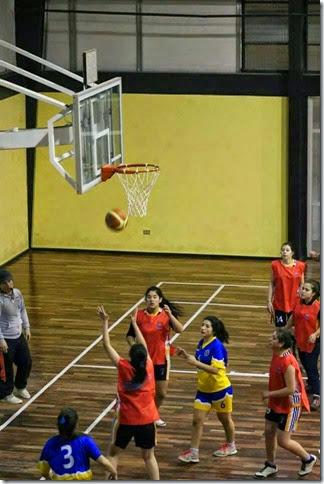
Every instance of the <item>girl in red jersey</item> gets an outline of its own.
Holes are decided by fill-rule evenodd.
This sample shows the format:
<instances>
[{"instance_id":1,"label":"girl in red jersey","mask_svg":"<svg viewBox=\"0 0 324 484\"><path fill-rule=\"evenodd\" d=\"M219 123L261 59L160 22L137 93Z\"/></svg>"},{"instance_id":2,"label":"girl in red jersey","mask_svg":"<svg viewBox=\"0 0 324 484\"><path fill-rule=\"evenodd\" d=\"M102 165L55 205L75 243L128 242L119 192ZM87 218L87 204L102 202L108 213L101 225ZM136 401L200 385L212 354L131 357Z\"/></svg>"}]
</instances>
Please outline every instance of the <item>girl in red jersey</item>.
<instances>
[{"instance_id":1,"label":"girl in red jersey","mask_svg":"<svg viewBox=\"0 0 324 484\"><path fill-rule=\"evenodd\" d=\"M141 448L144 462L151 480L159 480L159 468L154 453L154 447L156 443L156 432L155 421L160 418L154 401L155 389L154 370L152 362L148 353L146 343L136 323L137 311L131 317L137 342L129 350L130 361L121 357L110 343L108 328L108 317L103 306L98 306L97 311L103 322L103 345L109 357L118 370L117 397L117 417L113 423L112 443L109 447L108 458L117 470L118 457L122 449L126 448L133 436L136 446Z\"/></svg>"},{"instance_id":2,"label":"girl in red jersey","mask_svg":"<svg viewBox=\"0 0 324 484\"><path fill-rule=\"evenodd\" d=\"M292 340L289 331L281 329L277 329L271 336L269 344L273 352L273 357L270 365L269 380L269 390L263 392L262 397L263 400L268 400L268 406L265 416L265 439L267 459L263 468L253 476L257 479L264 479L279 472L276 463L276 454L277 444L281 447L287 450L301 459L301 467L298 473L300 477L310 473L317 459L314 455L310 454L296 441L291 439L292 432L297 429L299 419L303 406L309 412L309 404L304 386L300 369L296 359L290 351Z\"/></svg>"},{"instance_id":3,"label":"girl in red jersey","mask_svg":"<svg viewBox=\"0 0 324 484\"><path fill-rule=\"evenodd\" d=\"M159 287L151 286L145 291L145 301L147 305L146 309L137 311L137 323L146 342L148 350L154 366L154 372L156 384L156 394L155 399L156 407L159 409L165 398L167 393L170 365L170 329L179 334L183 331L183 327L177 318L182 315L182 311L180 307L167 300ZM127 341L131 345L135 344L136 339L133 325L131 324L126 336ZM161 427L166 425L164 421L160 419L155 423Z\"/></svg>"},{"instance_id":4,"label":"girl in red jersey","mask_svg":"<svg viewBox=\"0 0 324 484\"><path fill-rule=\"evenodd\" d=\"M290 242L285 242L281 247L281 258L271 262L271 274L268 293L267 309L269 313L274 315L274 322L276 327L284 327L286 324L296 304L298 296L299 290L304 281L305 263L297 260L293 259L294 251Z\"/></svg>"},{"instance_id":5,"label":"girl in red jersey","mask_svg":"<svg viewBox=\"0 0 324 484\"><path fill-rule=\"evenodd\" d=\"M320 285L316 280L309 279L303 284L301 292L301 297L297 302L296 306L288 322L287 329L293 326L295 327L295 336L300 360L304 368L308 378L308 384L313 395L313 402L310 408L316 411L320 405L320 381L318 369L318 360L320 352L320 303L318 300L320 293Z\"/></svg>"}]
</instances>

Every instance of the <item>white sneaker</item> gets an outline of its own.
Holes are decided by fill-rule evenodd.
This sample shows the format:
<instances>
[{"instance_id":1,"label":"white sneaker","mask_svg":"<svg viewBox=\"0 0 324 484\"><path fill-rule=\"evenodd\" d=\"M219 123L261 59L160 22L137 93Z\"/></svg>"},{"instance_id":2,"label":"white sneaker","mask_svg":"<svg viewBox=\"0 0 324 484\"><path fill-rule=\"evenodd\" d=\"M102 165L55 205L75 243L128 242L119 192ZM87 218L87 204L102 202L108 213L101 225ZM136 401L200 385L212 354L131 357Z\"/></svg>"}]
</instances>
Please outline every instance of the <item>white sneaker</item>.
<instances>
[{"instance_id":1,"label":"white sneaker","mask_svg":"<svg viewBox=\"0 0 324 484\"><path fill-rule=\"evenodd\" d=\"M18 404L22 403L22 400L18 398L12 393L1 399L0 398L0 402L14 404Z\"/></svg>"},{"instance_id":2,"label":"white sneaker","mask_svg":"<svg viewBox=\"0 0 324 484\"><path fill-rule=\"evenodd\" d=\"M219 457L223 457L237 454L237 450L235 446L230 446L226 443L213 453L214 456Z\"/></svg>"},{"instance_id":3,"label":"white sneaker","mask_svg":"<svg viewBox=\"0 0 324 484\"><path fill-rule=\"evenodd\" d=\"M310 462L304 462L303 460L300 471L298 472L299 476L303 476L309 474L312 470L312 469L315 464L317 460L317 457L314 455L310 454L310 455L312 459Z\"/></svg>"},{"instance_id":4,"label":"white sneaker","mask_svg":"<svg viewBox=\"0 0 324 484\"><path fill-rule=\"evenodd\" d=\"M27 389L26 388L20 389L15 388L15 392L21 397L25 399L30 399L31 397L31 396Z\"/></svg>"},{"instance_id":5,"label":"white sneaker","mask_svg":"<svg viewBox=\"0 0 324 484\"><path fill-rule=\"evenodd\" d=\"M263 468L259 471L254 474L254 478L257 479L265 479L273 475L277 474L278 470L278 468L276 465L272 465L270 464L266 461Z\"/></svg>"},{"instance_id":6,"label":"white sneaker","mask_svg":"<svg viewBox=\"0 0 324 484\"><path fill-rule=\"evenodd\" d=\"M155 421L156 426L161 427L165 427L166 425L166 423L161 419L157 419L159 420Z\"/></svg>"},{"instance_id":7,"label":"white sneaker","mask_svg":"<svg viewBox=\"0 0 324 484\"><path fill-rule=\"evenodd\" d=\"M181 453L178 457L179 460L186 463L199 463L199 454L196 452L194 452L190 449L186 451Z\"/></svg>"}]
</instances>

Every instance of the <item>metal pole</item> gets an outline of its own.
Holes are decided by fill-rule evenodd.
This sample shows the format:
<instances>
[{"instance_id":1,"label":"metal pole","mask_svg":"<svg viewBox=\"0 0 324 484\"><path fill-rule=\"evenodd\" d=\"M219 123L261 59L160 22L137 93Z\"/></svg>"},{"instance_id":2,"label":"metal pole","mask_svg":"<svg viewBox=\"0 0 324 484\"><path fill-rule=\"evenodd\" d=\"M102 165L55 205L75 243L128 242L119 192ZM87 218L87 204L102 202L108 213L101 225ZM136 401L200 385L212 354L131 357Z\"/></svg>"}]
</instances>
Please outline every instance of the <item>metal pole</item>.
<instances>
[{"instance_id":1,"label":"metal pole","mask_svg":"<svg viewBox=\"0 0 324 484\"><path fill-rule=\"evenodd\" d=\"M37 99L37 100L46 102L60 108L60 109L68 107L67 106L67 105L55 99L49 97L45 95L40 94L36 92L13 83L8 81L6 81L0 78L0 85L1 85L9 89L13 90L31 97Z\"/></svg>"},{"instance_id":2,"label":"metal pole","mask_svg":"<svg viewBox=\"0 0 324 484\"><path fill-rule=\"evenodd\" d=\"M142 0L136 0L136 69L139 73L143 71L143 44L142 21Z\"/></svg>"}]
</instances>

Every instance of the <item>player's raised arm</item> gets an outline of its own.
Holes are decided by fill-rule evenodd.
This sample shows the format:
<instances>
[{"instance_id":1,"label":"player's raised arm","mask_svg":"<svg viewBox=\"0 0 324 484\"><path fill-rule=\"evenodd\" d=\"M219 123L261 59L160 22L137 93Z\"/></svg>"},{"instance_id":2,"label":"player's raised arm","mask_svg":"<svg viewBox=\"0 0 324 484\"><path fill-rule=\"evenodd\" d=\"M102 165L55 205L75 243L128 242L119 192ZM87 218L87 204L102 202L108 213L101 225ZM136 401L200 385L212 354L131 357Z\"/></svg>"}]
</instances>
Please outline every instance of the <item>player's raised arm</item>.
<instances>
[{"instance_id":1,"label":"player's raised arm","mask_svg":"<svg viewBox=\"0 0 324 484\"><path fill-rule=\"evenodd\" d=\"M116 350L113 348L110 342L110 338L108 329L109 321L109 317L105 310L103 306L98 306L97 308L97 312L103 322L102 334L103 336L103 345L107 353L113 364L117 367L120 359L120 357Z\"/></svg>"}]
</instances>

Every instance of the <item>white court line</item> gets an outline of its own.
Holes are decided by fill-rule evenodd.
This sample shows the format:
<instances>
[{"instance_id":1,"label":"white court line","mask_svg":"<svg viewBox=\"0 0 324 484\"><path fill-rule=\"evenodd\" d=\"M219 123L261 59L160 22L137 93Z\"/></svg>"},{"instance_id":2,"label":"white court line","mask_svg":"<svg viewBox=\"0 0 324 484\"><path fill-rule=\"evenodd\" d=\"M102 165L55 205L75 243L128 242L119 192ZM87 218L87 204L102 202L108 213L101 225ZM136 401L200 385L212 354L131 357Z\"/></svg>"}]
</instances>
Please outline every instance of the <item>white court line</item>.
<instances>
[{"instance_id":1,"label":"white court line","mask_svg":"<svg viewBox=\"0 0 324 484\"><path fill-rule=\"evenodd\" d=\"M10 424L14 420L40 396L74 365L78 361L86 354L102 339L102 335L101 335L92 343L63 369L51 380L34 395L8 419L0 426L0 432ZM109 328L109 332L115 327L139 305L144 299L143 297L135 304L125 313L113 324ZM156 286L159 287L163 282L159 282Z\"/></svg>"},{"instance_id":2,"label":"white court line","mask_svg":"<svg viewBox=\"0 0 324 484\"><path fill-rule=\"evenodd\" d=\"M208 305L213 306L219 306L234 307L253 308L259 308L266 309L266 306L256 305L244 305L238 304L220 303L211 303ZM180 301L175 301L173 302L177 304L188 305L198 305L202 304L202 302Z\"/></svg>"},{"instance_id":3,"label":"white court line","mask_svg":"<svg viewBox=\"0 0 324 484\"><path fill-rule=\"evenodd\" d=\"M238 284L218 283L204 283L188 282L168 281L163 281L162 284L186 285L210 286L218 286L223 285L221 286L238 287L261 288L268 288L268 286L252 285L242 284Z\"/></svg>"},{"instance_id":4,"label":"white court line","mask_svg":"<svg viewBox=\"0 0 324 484\"><path fill-rule=\"evenodd\" d=\"M267 378L269 377L269 373L254 373L244 372L230 371L227 375L234 376L243 376L250 377L263 378ZM87 368L108 369L113 369L117 370L115 366L95 365L88 365L76 364L75 367L83 368ZM194 370L172 370L171 368L170 372L172 373L191 374L195 374L198 372Z\"/></svg>"},{"instance_id":5,"label":"white court line","mask_svg":"<svg viewBox=\"0 0 324 484\"><path fill-rule=\"evenodd\" d=\"M210 302L212 300L216 297L218 293L222 291L225 286L223 285L221 285L207 300L194 314L183 326L183 330L195 319L197 315L201 313L204 309ZM172 343L179 337L181 333L177 333L171 338L170 343Z\"/></svg>"},{"instance_id":6,"label":"white court line","mask_svg":"<svg viewBox=\"0 0 324 484\"><path fill-rule=\"evenodd\" d=\"M116 402L116 399L114 399L109 405L90 425L84 432L85 434L89 434L93 428L97 425L114 406Z\"/></svg>"}]
</instances>

